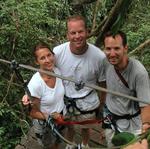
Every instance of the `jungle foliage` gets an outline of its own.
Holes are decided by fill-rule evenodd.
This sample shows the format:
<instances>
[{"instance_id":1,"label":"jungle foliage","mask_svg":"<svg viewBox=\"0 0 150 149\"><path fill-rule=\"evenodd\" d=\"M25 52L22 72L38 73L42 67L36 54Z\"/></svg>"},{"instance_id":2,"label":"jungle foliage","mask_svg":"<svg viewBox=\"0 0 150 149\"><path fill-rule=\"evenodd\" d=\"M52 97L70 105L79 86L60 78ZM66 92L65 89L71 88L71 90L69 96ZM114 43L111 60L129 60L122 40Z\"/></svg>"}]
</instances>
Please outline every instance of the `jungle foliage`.
<instances>
[{"instance_id":1,"label":"jungle foliage","mask_svg":"<svg viewBox=\"0 0 150 149\"><path fill-rule=\"evenodd\" d=\"M150 4L149 0L81 0L83 1L75 0L6 0L1 0L0 5L0 59L4 59L10 61L14 59L19 63L34 66L34 61L32 57L32 51L33 47L39 40L47 42L51 47L51 48L65 41L66 39L66 32L65 21L68 16L77 13L79 13L86 17L87 22L90 34L89 37L89 41L102 48L103 48L101 42L103 33L111 28L114 31L121 29L127 33L129 44L129 51L131 55L139 59L145 66L150 73L150 23ZM30 122L21 103L21 97L25 94L21 83L17 77L16 77L8 64L0 62L0 148L12 149L19 143L21 136L25 135L27 129ZM19 70L24 80L29 80L33 72L19 68Z\"/></svg>"}]
</instances>

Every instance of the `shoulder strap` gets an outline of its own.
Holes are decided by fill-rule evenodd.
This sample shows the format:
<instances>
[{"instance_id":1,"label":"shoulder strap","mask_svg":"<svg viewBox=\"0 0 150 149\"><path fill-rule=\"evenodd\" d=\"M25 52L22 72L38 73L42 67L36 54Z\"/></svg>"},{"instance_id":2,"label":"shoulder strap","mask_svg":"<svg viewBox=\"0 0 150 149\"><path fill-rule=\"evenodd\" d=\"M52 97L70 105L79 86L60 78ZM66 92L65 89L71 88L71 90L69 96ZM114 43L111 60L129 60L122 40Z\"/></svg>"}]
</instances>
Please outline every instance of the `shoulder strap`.
<instances>
[{"instance_id":1,"label":"shoulder strap","mask_svg":"<svg viewBox=\"0 0 150 149\"><path fill-rule=\"evenodd\" d=\"M128 88L129 88L129 86L127 82L124 78L119 71L119 70L114 67L115 70L118 76L124 85Z\"/></svg>"}]
</instances>

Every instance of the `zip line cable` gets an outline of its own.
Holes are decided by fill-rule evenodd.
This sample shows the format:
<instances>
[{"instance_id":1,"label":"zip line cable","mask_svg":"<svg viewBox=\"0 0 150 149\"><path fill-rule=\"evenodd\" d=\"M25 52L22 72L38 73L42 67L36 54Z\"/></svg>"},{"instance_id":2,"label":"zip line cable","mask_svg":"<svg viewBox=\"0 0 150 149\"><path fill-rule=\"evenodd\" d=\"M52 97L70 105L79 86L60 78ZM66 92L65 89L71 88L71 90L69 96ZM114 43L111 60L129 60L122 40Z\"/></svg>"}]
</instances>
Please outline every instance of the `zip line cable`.
<instances>
[{"instance_id":1,"label":"zip line cable","mask_svg":"<svg viewBox=\"0 0 150 149\"><path fill-rule=\"evenodd\" d=\"M34 71L42 73L55 77L60 78L60 79L69 81L75 83L77 85L79 85L83 87L85 86L93 89L101 91L112 94L118 96L126 98L130 100L131 100L144 103L149 104L150 104L150 102L146 101L145 101L142 99L141 99L131 96L121 93L115 91L109 90L105 88L103 88L99 86L92 84L91 84L84 82L80 81L82 82L80 82L68 77L65 77L61 75L56 74L52 72L41 69L36 68L29 65L19 64L18 65L19 67ZM2 59L0 59L0 62L7 63L7 64L11 64L12 62Z\"/></svg>"}]
</instances>

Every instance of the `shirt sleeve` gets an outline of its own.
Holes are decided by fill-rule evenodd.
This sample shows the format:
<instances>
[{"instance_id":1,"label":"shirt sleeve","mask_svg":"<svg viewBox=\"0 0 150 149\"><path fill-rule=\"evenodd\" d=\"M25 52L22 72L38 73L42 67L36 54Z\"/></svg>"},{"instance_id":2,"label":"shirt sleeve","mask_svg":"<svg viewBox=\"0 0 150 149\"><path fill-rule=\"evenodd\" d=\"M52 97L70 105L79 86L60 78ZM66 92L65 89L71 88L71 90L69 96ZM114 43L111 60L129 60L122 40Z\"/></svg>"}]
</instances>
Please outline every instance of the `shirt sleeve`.
<instances>
[{"instance_id":1,"label":"shirt sleeve","mask_svg":"<svg viewBox=\"0 0 150 149\"><path fill-rule=\"evenodd\" d=\"M60 53L60 49L57 45L57 47L54 47L53 51L55 55L55 58L56 62L55 63L57 67L59 67L59 63L60 55L59 57Z\"/></svg>"},{"instance_id":2,"label":"shirt sleeve","mask_svg":"<svg viewBox=\"0 0 150 149\"><path fill-rule=\"evenodd\" d=\"M146 70L144 68L141 72L140 70L140 74L139 72L136 78L136 90L137 98L141 99L141 100L145 101L150 104L150 82L148 74ZM142 102L139 103L140 107L146 106L148 104L146 104Z\"/></svg>"},{"instance_id":3,"label":"shirt sleeve","mask_svg":"<svg viewBox=\"0 0 150 149\"><path fill-rule=\"evenodd\" d=\"M39 80L34 77L33 76L28 84L28 87L31 94L31 96L35 97L40 99L42 95L41 91L42 93L41 83L38 81Z\"/></svg>"},{"instance_id":4,"label":"shirt sleeve","mask_svg":"<svg viewBox=\"0 0 150 149\"><path fill-rule=\"evenodd\" d=\"M100 65L99 72L100 70L98 80L99 82L106 81L106 69L107 65L106 58L105 58L100 62L101 64Z\"/></svg>"}]
</instances>

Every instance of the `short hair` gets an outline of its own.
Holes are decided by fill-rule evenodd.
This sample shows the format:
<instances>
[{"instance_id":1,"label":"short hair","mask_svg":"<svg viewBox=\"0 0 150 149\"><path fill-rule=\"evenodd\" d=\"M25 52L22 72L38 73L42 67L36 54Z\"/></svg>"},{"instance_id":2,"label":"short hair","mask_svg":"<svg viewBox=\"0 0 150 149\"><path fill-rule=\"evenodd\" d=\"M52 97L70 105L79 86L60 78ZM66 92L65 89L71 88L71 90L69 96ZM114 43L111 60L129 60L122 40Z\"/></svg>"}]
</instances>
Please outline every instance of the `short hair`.
<instances>
[{"instance_id":1,"label":"short hair","mask_svg":"<svg viewBox=\"0 0 150 149\"><path fill-rule=\"evenodd\" d=\"M72 21L76 21L81 20L84 22L85 26L85 28L87 28L87 24L85 18L83 16L79 15L71 15L73 16L69 16L67 19L66 25L67 27L68 22Z\"/></svg>"},{"instance_id":2,"label":"short hair","mask_svg":"<svg viewBox=\"0 0 150 149\"><path fill-rule=\"evenodd\" d=\"M40 42L38 43L37 43L35 47L33 49L33 54L35 58L36 59L37 59L36 52L37 51L40 49L45 48L49 49L49 50L54 56L54 52L53 52L48 44L44 42Z\"/></svg>"},{"instance_id":3,"label":"short hair","mask_svg":"<svg viewBox=\"0 0 150 149\"><path fill-rule=\"evenodd\" d=\"M122 39L123 46L126 46L127 44L127 38L126 34L122 31L118 30L120 31L115 32L109 31L104 34L103 39L103 44L105 45L104 41L105 39L106 38L111 36L111 37L115 38L116 35L120 35Z\"/></svg>"}]
</instances>

